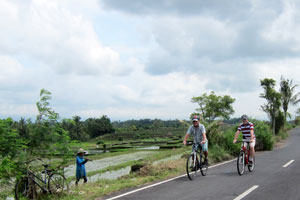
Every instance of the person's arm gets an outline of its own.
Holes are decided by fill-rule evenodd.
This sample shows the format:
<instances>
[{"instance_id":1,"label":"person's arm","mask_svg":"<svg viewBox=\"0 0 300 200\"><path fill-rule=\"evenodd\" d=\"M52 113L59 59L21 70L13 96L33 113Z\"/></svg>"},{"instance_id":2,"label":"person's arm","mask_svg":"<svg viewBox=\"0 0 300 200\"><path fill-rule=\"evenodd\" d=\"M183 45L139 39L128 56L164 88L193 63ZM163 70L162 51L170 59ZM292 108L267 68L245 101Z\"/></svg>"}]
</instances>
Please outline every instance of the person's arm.
<instances>
[{"instance_id":1,"label":"person's arm","mask_svg":"<svg viewBox=\"0 0 300 200\"><path fill-rule=\"evenodd\" d=\"M202 132L202 141L199 143L203 144L207 141L206 132L205 126L204 125L200 125L202 126L200 127Z\"/></svg>"},{"instance_id":2,"label":"person's arm","mask_svg":"<svg viewBox=\"0 0 300 200\"><path fill-rule=\"evenodd\" d=\"M185 146L187 141L187 140L189 136L189 134L187 132L184 138L183 143Z\"/></svg>"},{"instance_id":3,"label":"person's arm","mask_svg":"<svg viewBox=\"0 0 300 200\"><path fill-rule=\"evenodd\" d=\"M238 137L240 132L238 129L235 134L235 136L233 142L234 143L236 143Z\"/></svg>"},{"instance_id":4,"label":"person's arm","mask_svg":"<svg viewBox=\"0 0 300 200\"><path fill-rule=\"evenodd\" d=\"M87 159L85 159L78 157L77 157L76 161L78 165L82 165L86 163L89 159L85 158Z\"/></svg>"},{"instance_id":5,"label":"person's arm","mask_svg":"<svg viewBox=\"0 0 300 200\"><path fill-rule=\"evenodd\" d=\"M250 142L253 142L254 140L254 130L250 130L250 133L251 137Z\"/></svg>"},{"instance_id":6,"label":"person's arm","mask_svg":"<svg viewBox=\"0 0 300 200\"><path fill-rule=\"evenodd\" d=\"M205 131L202 135L203 135L202 139L203 138L201 142L201 144L204 144L206 141L207 139Z\"/></svg>"}]
</instances>

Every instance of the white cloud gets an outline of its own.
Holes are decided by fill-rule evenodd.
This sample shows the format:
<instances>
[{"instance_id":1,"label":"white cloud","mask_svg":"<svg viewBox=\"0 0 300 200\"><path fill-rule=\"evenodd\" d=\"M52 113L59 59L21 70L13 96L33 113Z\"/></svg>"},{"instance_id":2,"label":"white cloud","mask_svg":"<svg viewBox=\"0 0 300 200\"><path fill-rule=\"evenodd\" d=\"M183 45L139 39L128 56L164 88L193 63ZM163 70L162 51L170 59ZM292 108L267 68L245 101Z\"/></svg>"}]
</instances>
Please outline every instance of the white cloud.
<instances>
[{"instance_id":1,"label":"white cloud","mask_svg":"<svg viewBox=\"0 0 300 200\"><path fill-rule=\"evenodd\" d=\"M6 46L6 53L14 46L19 49L14 48L13 55L21 54L32 57L47 65L52 67L56 71L60 73L95 74L114 73L117 67L121 65L118 53L112 49L102 45L95 31L91 22L81 14L75 14L67 8L62 6L59 1L33 0L27 7L23 6L18 6L14 7L16 13L13 18L9 16L8 21L11 24L6 32L5 26L0 29L5 31L1 35L9 40L9 42L0 42L0 46ZM10 35L14 30L18 32Z\"/></svg>"}]
</instances>

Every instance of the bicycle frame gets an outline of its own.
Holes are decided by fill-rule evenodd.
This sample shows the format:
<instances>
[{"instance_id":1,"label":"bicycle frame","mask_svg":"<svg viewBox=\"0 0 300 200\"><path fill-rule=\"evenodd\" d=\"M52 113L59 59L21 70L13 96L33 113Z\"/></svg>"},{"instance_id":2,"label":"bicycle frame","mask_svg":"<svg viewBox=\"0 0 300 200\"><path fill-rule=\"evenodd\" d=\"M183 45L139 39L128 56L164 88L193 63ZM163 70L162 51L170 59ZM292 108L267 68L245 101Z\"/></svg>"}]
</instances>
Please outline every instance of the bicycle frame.
<instances>
[{"instance_id":1,"label":"bicycle frame","mask_svg":"<svg viewBox=\"0 0 300 200\"><path fill-rule=\"evenodd\" d=\"M249 159L250 155L249 142L243 141L242 149L240 150L244 151L245 155L245 163L247 166ZM245 147L244 143L248 143L247 144L248 147Z\"/></svg>"},{"instance_id":2,"label":"bicycle frame","mask_svg":"<svg viewBox=\"0 0 300 200\"><path fill-rule=\"evenodd\" d=\"M27 171L27 178L32 180L34 184L35 184L40 187L43 191L44 192L48 192L47 185L47 175L45 175L45 180L44 180L33 173L32 171L28 170ZM35 178L42 182L45 185L43 186L36 181ZM46 169L45 171L47 172Z\"/></svg>"}]
</instances>

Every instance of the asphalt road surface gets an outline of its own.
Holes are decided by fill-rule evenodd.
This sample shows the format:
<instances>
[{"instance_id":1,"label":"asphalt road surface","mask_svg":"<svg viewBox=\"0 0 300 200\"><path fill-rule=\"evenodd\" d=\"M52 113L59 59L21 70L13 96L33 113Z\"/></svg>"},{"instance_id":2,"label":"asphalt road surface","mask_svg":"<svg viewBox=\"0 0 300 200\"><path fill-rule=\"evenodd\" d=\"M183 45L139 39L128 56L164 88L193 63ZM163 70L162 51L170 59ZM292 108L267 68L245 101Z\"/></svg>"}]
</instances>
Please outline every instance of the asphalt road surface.
<instances>
[{"instance_id":1,"label":"asphalt road surface","mask_svg":"<svg viewBox=\"0 0 300 200\"><path fill-rule=\"evenodd\" d=\"M236 165L236 160L231 161L217 166L211 166L208 171L207 176L204 177L200 174L195 180L191 181L184 175L168 181L154 185L147 186L146 188L139 188L114 195L106 198L108 200L116 199L121 200L189 200L193 199L226 200L252 199L267 200L300 200L300 128L296 128L291 131L291 135L284 144L270 151L256 153L256 164L254 172L249 172L247 167L243 176L238 176Z\"/></svg>"}]
</instances>

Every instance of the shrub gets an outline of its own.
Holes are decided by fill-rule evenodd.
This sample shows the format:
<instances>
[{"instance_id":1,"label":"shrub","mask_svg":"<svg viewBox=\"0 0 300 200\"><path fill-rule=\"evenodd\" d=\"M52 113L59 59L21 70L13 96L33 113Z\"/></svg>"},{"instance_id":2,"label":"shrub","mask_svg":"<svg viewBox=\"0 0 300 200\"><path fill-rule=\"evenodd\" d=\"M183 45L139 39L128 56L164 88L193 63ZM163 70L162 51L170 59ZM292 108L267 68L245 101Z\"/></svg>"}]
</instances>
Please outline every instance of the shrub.
<instances>
[{"instance_id":1,"label":"shrub","mask_svg":"<svg viewBox=\"0 0 300 200\"><path fill-rule=\"evenodd\" d=\"M99 140L99 142L98 140L96 144L103 144L105 142L101 140Z\"/></svg>"},{"instance_id":2,"label":"shrub","mask_svg":"<svg viewBox=\"0 0 300 200\"><path fill-rule=\"evenodd\" d=\"M234 144L233 145L233 140L235 135L236 129L235 125L234 128L228 128L228 129L224 131L223 137L223 141L222 146L232 155L237 155L239 152L241 148L241 144L238 143ZM242 138L242 134L241 133L239 137Z\"/></svg>"},{"instance_id":3,"label":"shrub","mask_svg":"<svg viewBox=\"0 0 300 200\"><path fill-rule=\"evenodd\" d=\"M217 145L215 145L211 148L209 150L210 152L208 158L215 162L218 162L229 159L230 157L230 155L226 152L224 148L216 144Z\"/></svg>"},{"instance_id":4,"label":"shrub","mask_svg":"<svg viewBox=\"0 0 300 200\"><path fill-rule=\"evenodd\" d=\"M295 122L296 126L299 126L300 124L300 116L298 116L297 118L296 116Z\"/></svg>"},{"instance_id":5,"label":"shrub","mask_svg":"<svg viewBox=\"0 0 300 200\"><path fill-rule=\"evenodd\" d=\"M255 120L253 121L254 125L254 130L256 137L256 149L259 150L271 150L273 149L274 141L272 137L272 132L269 126L269 125L262 121Z\"/></svg>"}]
</instances>

